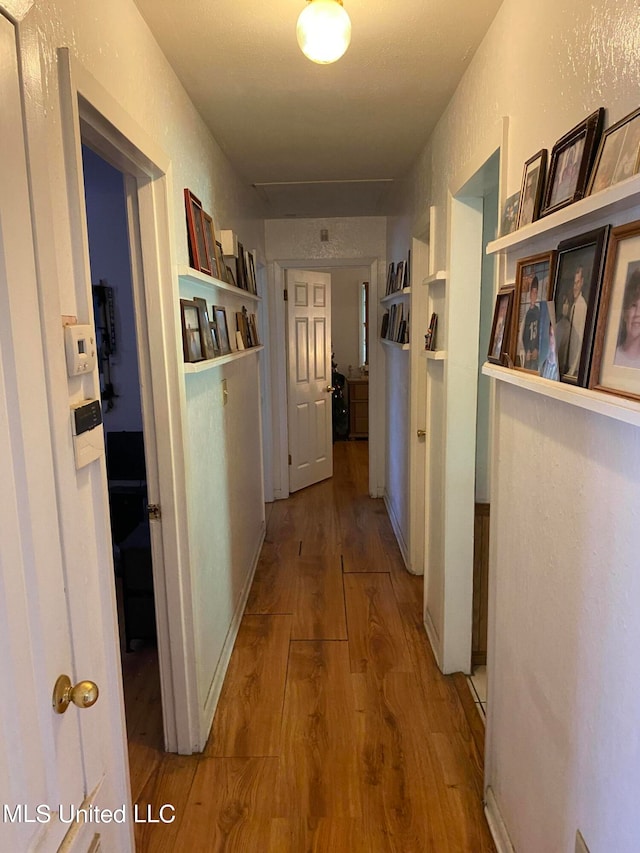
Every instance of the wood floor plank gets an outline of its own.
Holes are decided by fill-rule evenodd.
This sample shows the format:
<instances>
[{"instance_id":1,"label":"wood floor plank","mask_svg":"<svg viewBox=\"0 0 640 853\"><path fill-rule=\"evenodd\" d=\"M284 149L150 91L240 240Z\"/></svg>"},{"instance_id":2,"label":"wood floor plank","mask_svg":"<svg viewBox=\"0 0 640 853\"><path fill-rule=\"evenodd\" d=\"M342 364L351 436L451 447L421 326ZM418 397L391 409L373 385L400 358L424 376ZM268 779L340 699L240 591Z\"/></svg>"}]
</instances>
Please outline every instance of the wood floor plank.
<instances>
[{"instance_id":1,"label":"wood floor plank","mask_svg":"<svg viewBox=\"0 0 640 853\"><path fill-rule=\"evenodd\" d=\"M287 659L292 617L287 615L245 616L242 621L231 658L209 740L205 752L207 756L267 756L279 754L282 710L287 668Z\"/></svg>"},{"instance_id":2,"label":"wood floor plank","mask_svg":"<svg viewBox=\"0 0 640 853\"><path fill-rule=\"evenodd\" d=\"M134 802L150 778L164 757L164 739L162 717L158 710L161 706L161 691L158 665L157 648L149 646L130 653L123 653L123 681L124 685L131 787Z\"/></svg>"},{"instance_id":3,"label":"wood floor plank","mask_svg":"<svg viewBox=\"0 0 640 853\"><path fill-rule=\"evenodd\" d=\"M315 639L338 640L347 640L347 632L342 571L339 558L335 557L301 557L298 562L298 571L297 594L291 636L291 640L311 640Z\"/></svg>"},{"instance_id":4,"label":"wood floor plank","mask_svg":"<svg viewBox=\"0 0 640 853\"><path fill-rule=\"evenodd\" d=\"M374 499L351 492L344 492L338 507L338 518L340 526L342 544L343 566L345 572L389 572L391 567L388 554L380 536L378 515L386 512L383 501L379 499Z\"/></svg>"},{"instance_id":5,"label":"wood floor plank","mask_svg":"<svg viewBox=\"0 0 640 853\"><path fill-rule=\"evenodd\" d=\"M295 605L297 580L297 565L301 542L294 540L286 540L280 543L264 542L245 610L245 614L293 614Z\"/></svg>"},{"instance_id":6,"label":"wood floor plank","mask_svg":"<svg viewBox=\"0 0 640 853\"><path fill-rule=\"evenodd\" d=\"M313 818L302 820L277 819L271 822L271 829L269 839L269 850L273 853L337 853L392 853L383 827L365 827L365 822L359 819L341 818Z\"/></svg>"},{"instance_id":7,"label":"wood floor plank","mask_svg":"<svg viewBox=\"0 0 640 853\"><path fill-rule=\"evenodd\" d=\"M140 815L146 816L147 808L151 808L151 814L157 817L159 808L164 804L171 804L175 810L175 821L165 824L137 823L134 827L135 841L137 853L172 853L182 847L178 840L181 835L182 827L187 811L187 803L200 758L198 757L166 754L154 773L148 780L143 791L132 800L138 804Z\"/></svg>"},{"instance_id":8,"label":"wood floor plank","mask_svg":"<svg viewBox=\"0 0 640 853\"><path fill-rule=\"evenodd\" d=\"M276 816L276 802L275 795L278 767L278 758L207 758L199 762L186 805L180 837L180 850L219 853L223 851L257 851L265 849L265 841L270 835L270 820Z\"/></svg>"},{"instance_id":9,"label":"wood floor plank","mask_svg":"<svg viewBox=\"0 0 640 853\"><path fill-rule=\"evenodd\" d=\"M279 788L279 809L282 817L359 817L361 809L355 742L355 704L346 642L302 641L291 642L284 713Z\"/></svg>"},{"instance_id":10,"label":"wood floor plank","mask_svg":"<svg viewBox=\"0 0 640 853\"><path fill-rule=\"evenodd\" d=\"M379 674L391 671L412 671L412 664L397 604L388 574L344 574L346 608L349 637L349 650L352 672L361 672L371 669Z\"/></svg>"}]
</instances>

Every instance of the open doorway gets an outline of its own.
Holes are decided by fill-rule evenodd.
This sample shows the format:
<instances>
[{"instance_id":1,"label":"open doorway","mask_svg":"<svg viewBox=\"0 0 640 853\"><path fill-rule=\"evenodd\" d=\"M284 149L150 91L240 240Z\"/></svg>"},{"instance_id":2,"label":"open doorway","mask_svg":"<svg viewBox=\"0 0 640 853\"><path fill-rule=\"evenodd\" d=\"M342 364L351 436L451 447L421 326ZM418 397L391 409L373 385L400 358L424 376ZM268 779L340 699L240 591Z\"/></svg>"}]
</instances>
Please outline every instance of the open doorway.
<instances>
[{"instance_id":1,"label":"open doorway","mask_svg":"<svg viewBox=\"0 0 640 853\"><path fill-rule=\"evenodd\" d=\"M164 749L162 706L157 641L153 571L145 457L151 448L145 445L136 323L132 283L124 174L84 144L82 152L92 290L105 439L114 575L118 608L118 619L133 802L139 796L146 773L142 764L149 750L160 752Z\"/></svg>"}]
</instances>

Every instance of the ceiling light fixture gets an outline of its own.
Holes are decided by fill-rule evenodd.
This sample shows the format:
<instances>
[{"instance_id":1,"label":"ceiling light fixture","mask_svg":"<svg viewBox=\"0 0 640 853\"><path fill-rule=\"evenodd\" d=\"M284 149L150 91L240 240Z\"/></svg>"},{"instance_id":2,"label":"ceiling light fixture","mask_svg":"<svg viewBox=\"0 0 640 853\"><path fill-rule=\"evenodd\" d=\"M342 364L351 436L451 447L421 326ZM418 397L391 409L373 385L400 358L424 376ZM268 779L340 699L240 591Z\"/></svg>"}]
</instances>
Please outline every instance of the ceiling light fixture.
<instances>
[{"instance_id":1,"label":"ceiling light fixture","mask_svg":"<svg viewBox=\"0 0 640 853\"><path fill-rule=\"evenodd\" d=\"M336 61L344 54L349 46L351 38L351 22L349 16L343 7L342 0L307 0L307 6L301 13L297 22L297 39L302 52L312 61L321 64L328 64Z\"/></svg>"}]
</instances>

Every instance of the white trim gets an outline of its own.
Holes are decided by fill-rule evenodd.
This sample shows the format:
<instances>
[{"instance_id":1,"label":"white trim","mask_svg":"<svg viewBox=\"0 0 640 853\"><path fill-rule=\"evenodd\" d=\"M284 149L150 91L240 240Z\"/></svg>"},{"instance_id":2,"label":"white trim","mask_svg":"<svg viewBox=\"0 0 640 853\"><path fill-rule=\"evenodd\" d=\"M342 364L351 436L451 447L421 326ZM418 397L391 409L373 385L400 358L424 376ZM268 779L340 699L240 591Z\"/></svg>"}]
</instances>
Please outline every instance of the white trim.
<instances>
[{"instance_id":1,"label":"white trim","mask_svg":"<svg viewBox=\"0 0 640 853\"><path fill-rule=\"evenodd\" d=\"M561 402L587 410L609 418L640 427L640 402L599 391L579 387L564 383L546 379L536 375L487 363L482 366L483 374L497 380Z\"/></svg>"},{"instance_id":2,"label":"white trim","mask_svg":"<svg viewBox=\"0 0 640 853\"><path fill-rule=\"evenodd\" d=\"M200 373L217 368L232 361L257 353L265 349L263 345L258 345L242 350L237 350L227 354L203 361L194 363L183 363L183 369L185 375Z\"/></svg>"},{"instance_id":3,"label":"white trim","mask_svg":"<svg viewBox=\"0 0 640 853\"><path fill-rule=\"evenodd\" d=\"M508 834L507 829L499 809L498 805L491 787L488 787L485 795L485 806L484 810L491 834L497 849L498 853L515 853L515 849L512 844Z\"/></svg>"},{"instance_id":4,"label":"white trim","mask_svg":"<svg viewBox=\"0 0 640 853\"><path fill-rule=\"evenodd\" d=\"M430 613L427 607L424 613L423 622L436 662L439 668L442 669L441 641Z\"/></svg>"},{"instance_id":5,"label":"white trim","mask_svg":"<svg viewBox=\"0 0 640 853\"><path fill-rule=\"evenodd\" d=\"M85 268L87 310L91 313L90 284L80 147L81 136L120 170L137 178L141 254L145 277L144 295L149 336L143 345L148 347L153 391L153 418L167 427L157 433L157 450L159 501L162 508L162 561L153 560L154 584L161 597L166 593L166 612L157 608L159 649L170 649L170 656L160 655L163 712L166 750L189 754L198 748L198 706L196 694L195 647L189 562L188 528L186 515L183 411L184 381L180 376L178 356L180 336L174 307L178 299L178 286L171 260L170 163L166 155L108 93L64 47L58 53L63 138L65 142L72 240L77 264ZM172 572L162 572L162 566L172 566ZM95 504L96 514L105 510Z\"/></svg>"},{"instance_id":6,"label":"white trim","mask_svg":"<svg viewBox=\"0 0 640 853\"><path fill-rule=\"evenodd\" d=\"M446 360L447 356L447 350L422 350L419 354L420 357L428 360L441 361Z\"/></svg>"},{"instance_id":7,"label":"white trim","mask_svg":"<svg viewBox=\"0 0 640 853\"><path fill-rule=\"evenodd\" d=\"M422 286L430 286L441 283L446 285L448 276L446 271L441 270L427 277L422 280Z\"/></svg>"},{"instance_id":8,"label":"white trim","mask_svg":"<svg viewBox=\"0 0 640 853\"><path fill-rule=\"evenodd\" d=\"M401 527L397 518L393 510L392 503L386 491L383 494L383 498L388 515L402 555L407 570L412 574L414 574L409 567L409 552L407 544L404 539Z\"/></svg>"},{"instance_id":9,"label":"white trim","mask_svg":"<svg viewBox=\"0 0 640 853\"><path fill-rule=\"evenodd\" d=\"M211 728L214 716L221 693L230 659L238 633L258 563L266 532L266 525L264 521L261 527L260 534L251 567L236 606L207 695L201 715L200 730L200 742L203 751L206 744Z\"/></svg>"},{"instance_id":10,"label":"white trim","mask_svg":"<svg viewBox=\"0 0 640 853\"><path fill-rule=\"evenodd\" d=\"M640 194L640 173L593 195L589 196L490 243L486 246L486 253L490 254L502 251L519 249L531 240L553 230L567 225L585 227L619 213L628 211L638 205Z\"/></svg>"},{"instance_id":11,"label":"white trim","mask_svg":"<svg viewBox=\"0 0 640 853\"><path fill-rule=\"evenodd\" d=\"M177 273L179 278L184 282L201 285L205 285L213 289L226 291L241 299L259 302L263 301L261 296L252 293L244 289L220 280L210 275L186 266L181 265L177 267Z\"/></svg>"},{"instance_id":12,"label":"white trim","mask_svg":"<svg viewBox=\"0 0 640 853\"><path fill-rule=\"evenodd\" d=\"M399 290L382 297L380 300L380 304L384 304L395 301L400 298L410 296L411 294L411 287L406 287L406 288Z\"/></svg>"}]
</instances>

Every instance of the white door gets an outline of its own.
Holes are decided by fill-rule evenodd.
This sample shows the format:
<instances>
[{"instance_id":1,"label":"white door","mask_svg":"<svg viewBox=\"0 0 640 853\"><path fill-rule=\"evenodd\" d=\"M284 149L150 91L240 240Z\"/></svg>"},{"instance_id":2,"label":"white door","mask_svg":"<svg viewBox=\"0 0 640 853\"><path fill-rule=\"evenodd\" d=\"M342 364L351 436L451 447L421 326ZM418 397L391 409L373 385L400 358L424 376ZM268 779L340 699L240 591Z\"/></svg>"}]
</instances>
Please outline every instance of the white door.
<instances>
[{"instance_id":1,"label":"white door","mask_svg":"<svg viewBox=\"0 0 640 853\"><path fill-rule=\"evenodd\" d=\"M130 851L130 824L82 823L75 820L74 810L101 802L105 790L128 790L124 778L114 779L108 752L113 753L114 722L105 726L105 709L120 705L107 688L94 707L81 709L72 704L63 715L53 712L52 691L59 674L67 674L74 682L95 677L91 671L75 672L78 649L73 648L70 622L74 617L67 598L67 586L75 580L67 576L60 533L60 525L35 268L14 26L0 14L0 137L3 141L0 168L0 663L4 699L0 713L0 850L54 853L65 840L65 853L85 853L93 849ZM111 651L104 641L96 672L114 669ZM83 605L90 614L97 604L86 595Z\"/></svg>"},{"instance_id":2,"label":"white door","mask_svg":"<svg viewBox=\"0 0 640 853\"><path fill-rule=\"evenodd\" d=\"M287 273L288 313L288 417L290 464L289 491L293 492L332 476L333 472L332 439L331 334L331 274L289 269Z\"/></svg>"}]
</instances>

